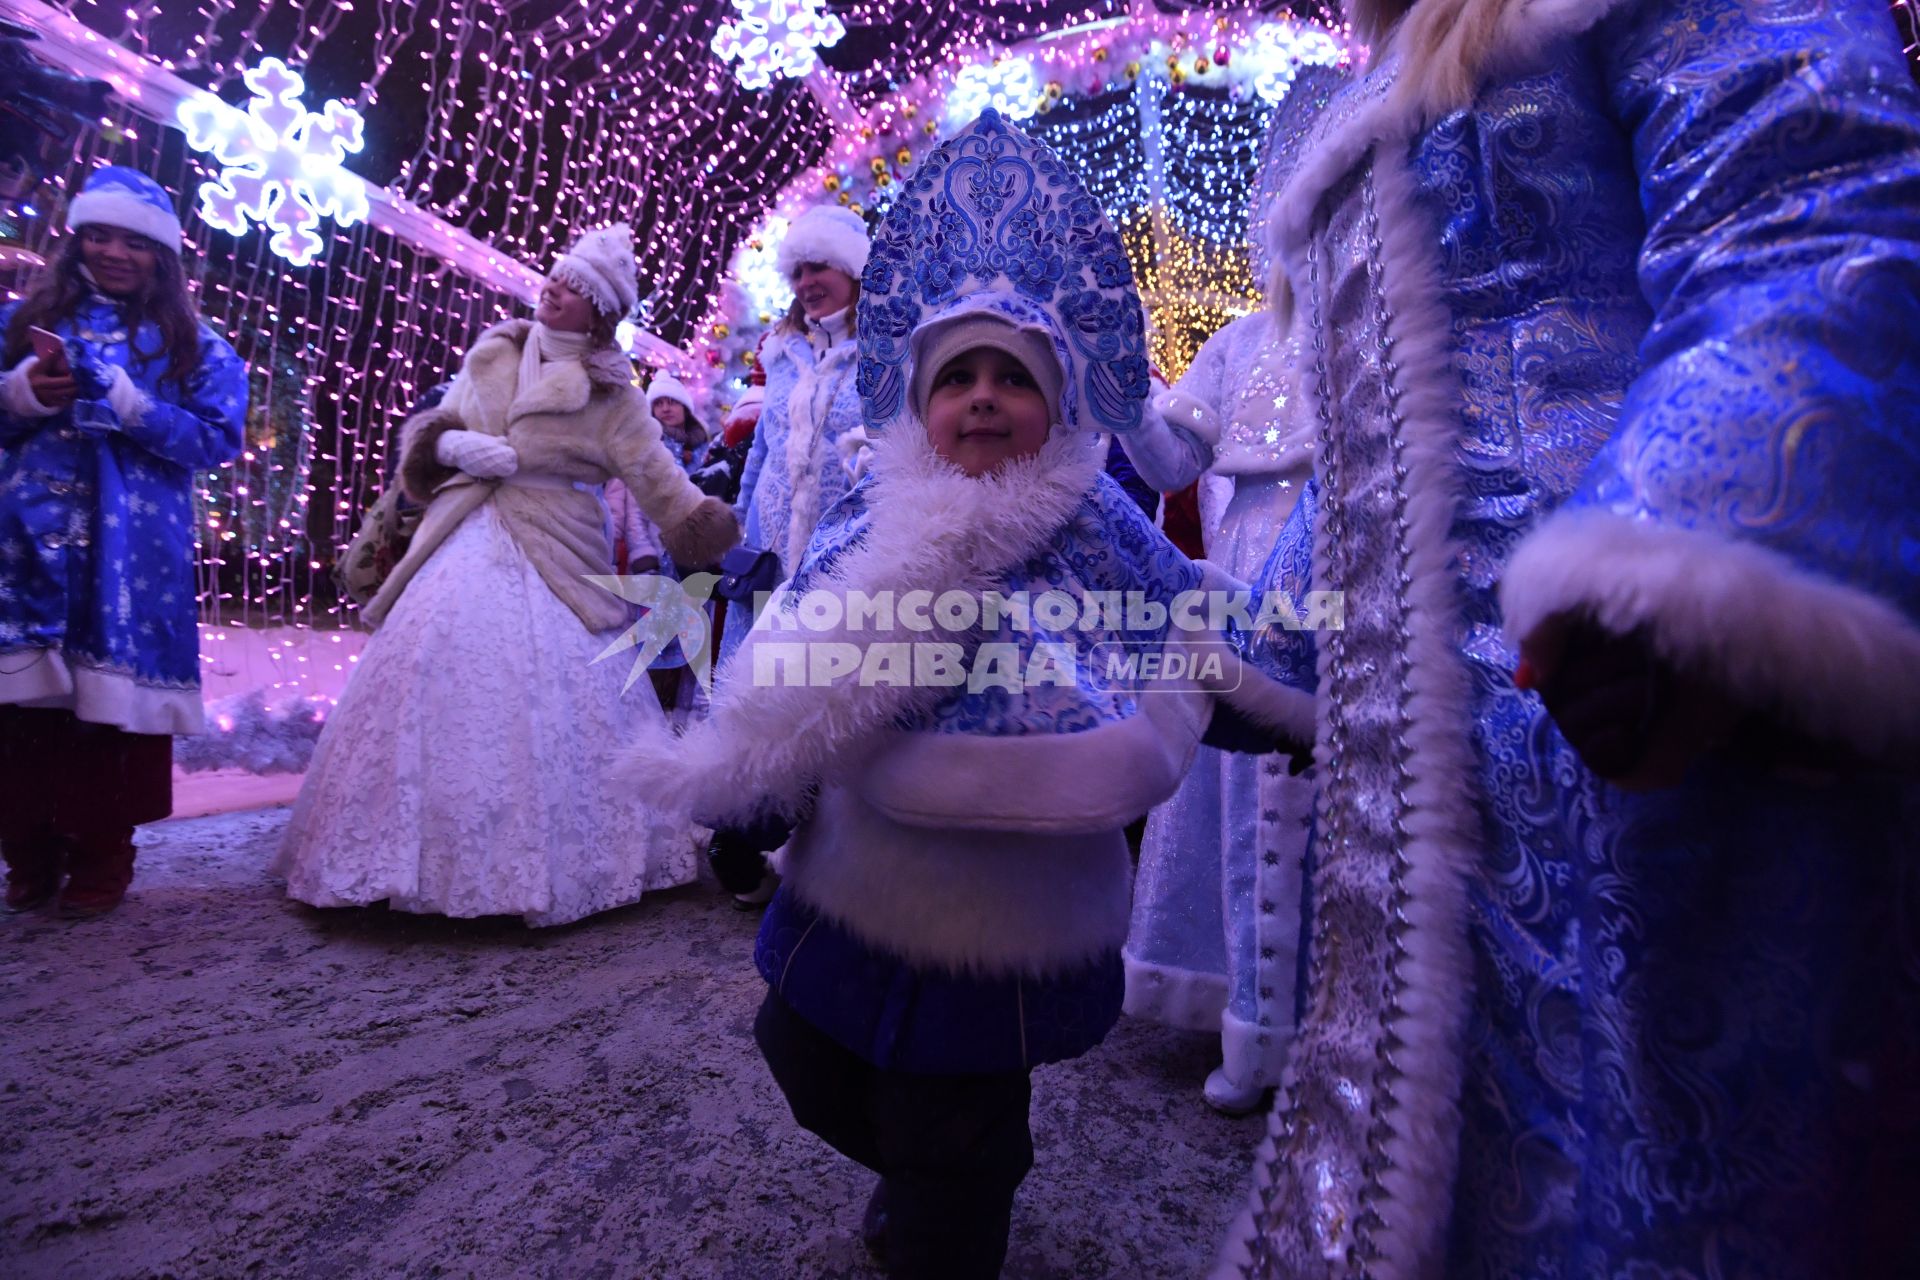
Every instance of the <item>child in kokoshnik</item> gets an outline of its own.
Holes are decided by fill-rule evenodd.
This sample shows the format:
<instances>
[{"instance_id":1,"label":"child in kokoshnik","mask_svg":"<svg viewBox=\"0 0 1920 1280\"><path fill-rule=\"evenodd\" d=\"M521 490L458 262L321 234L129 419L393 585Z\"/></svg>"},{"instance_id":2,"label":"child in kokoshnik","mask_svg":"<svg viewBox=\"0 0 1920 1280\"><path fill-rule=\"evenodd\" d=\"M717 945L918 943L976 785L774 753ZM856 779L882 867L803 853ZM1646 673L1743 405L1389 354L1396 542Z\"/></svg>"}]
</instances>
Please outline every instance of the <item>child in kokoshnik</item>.
<instances>
[{"instance_id":1,"label":"child in kokoshnik","mask_svg":"<svg viewBox=\"0 0 1920 1280\"><path fill-rule=\"evenodd\" d=\"M787 587L722 669L710 719L676 741L647 743L629 757L633 770L748 847L773 848L791 833L781 886L763 920L755 962L769 986L755 1035L799 1122L880 1176L862 1232L895 1276L996 1276L1006 1252L1013 1195L1032 1163L1029 1071L1099 1044L1119 1015L1131 869L1123 828L1171 791L1225 702L1193 686L1165 691L1098 661L1120 626L1049 625L1037 607L1026 627L948 609L954 598L1111 592L1162 605L1198 588L1202 577L1104 471L1108 430L1137 428L1148 384L1140 313L1126 260L1104 214L1057 159L989 113L929 157L881 227L864 277L858 331L863 409L876 446L866 478L826 516ZM870 660L891 640L915 640L916 681L768 679L779 647L843 646ZM1298 737L1310 705L1242 671L1230 650L1217 682L1266 750ZM795 630L824 597L850 601L856 592L900 602L892 617ZM964 683L941 686L920 659L926 641L952 641L970 667ZM1014 654L1026 680L982 680L989 649ZM1125 633L1130 641L1181 646L1164 624ZM914 627L911 595L935 602ZM1037 659L1068 678L1033 680Z\"/></svg>"}]
</instances>

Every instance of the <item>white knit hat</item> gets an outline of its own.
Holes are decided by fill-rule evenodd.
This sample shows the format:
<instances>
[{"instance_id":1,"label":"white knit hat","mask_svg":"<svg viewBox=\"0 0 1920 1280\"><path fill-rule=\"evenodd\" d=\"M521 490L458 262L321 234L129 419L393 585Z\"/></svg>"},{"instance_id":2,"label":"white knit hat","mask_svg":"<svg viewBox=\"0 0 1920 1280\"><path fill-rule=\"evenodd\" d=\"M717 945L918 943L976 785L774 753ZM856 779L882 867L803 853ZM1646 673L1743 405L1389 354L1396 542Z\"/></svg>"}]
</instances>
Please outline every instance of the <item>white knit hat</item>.
<instances>
[{"instance_id":1,"label":"white knit hat","mask_svg":"<svg viewBox=\"0 0 1920 1280\"><path fill-rule=\"evenodd\" d=\"M915 330L910 339L913 363L910 402L914 412L924 420L934 380L948 362L972 349L984 347L1002 351L1020 362L1037 384L1047 404L1050 422L1061 421L1060 401L1065 374L1051 339L1038 329L1018 326L1001 316L972 311L930 322Z\"/></svg>"},{"instance_id":2,"label":"white knit hat","mask_svg":"<svg viewBox=\"0 0 1920 1280\"><path fill-rule=\"evenodd\" d=\"M860 216L839 205L816 205L793 220L779 246L776 257L777 267L783 278L789 278L796 267L806 263L818 263L839 269L857 281L862 275L867 259L869 246L867 226Z\"/></svg>"},{"instance_id":3,"label":"white knit hat","mask_svg":"<svg viewBox=\"0 0 1920 1280\"><path fill-rule=\"evenodd\" d=\"M608 227L585 232L569 251L558 258L550 274L586 295L600 313L626 315L638 302L637 273L630 227L623 222Z\"/></svg>"},{"instance_id":4,"label":"white knit hat","mask_svg":"<svg viewBox=\"0 0 1920 1280\"><path fill-rule=\"evenodd\" d=\"M681 404L691 416L697 413L691 394L681 382L670 374L663 371L655 375L647 388L646 397L649 404L658 399L667 399Z\"/></svg>"}]
</instances>

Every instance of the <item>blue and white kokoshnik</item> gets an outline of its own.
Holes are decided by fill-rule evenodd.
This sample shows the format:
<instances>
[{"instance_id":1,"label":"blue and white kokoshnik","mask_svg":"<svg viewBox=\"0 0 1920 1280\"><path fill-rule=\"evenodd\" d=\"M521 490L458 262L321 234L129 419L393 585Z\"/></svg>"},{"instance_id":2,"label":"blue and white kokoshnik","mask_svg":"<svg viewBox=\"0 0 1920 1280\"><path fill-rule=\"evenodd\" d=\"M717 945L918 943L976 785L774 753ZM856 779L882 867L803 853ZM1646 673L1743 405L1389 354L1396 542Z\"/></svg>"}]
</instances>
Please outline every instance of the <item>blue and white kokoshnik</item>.
<instances>
[{"instance_id":1,"label":"blue and white kokoshnik","mask_svg":"<svg viewBox=\"0 0 1920 1280\"><path fill-rule=\"evenodd\" d=\"M857 318L860 354L856 381L868 429L884 429L908 412L913 333L925 326L967 310L990 310L1051 335L1067 375L1059 409L1068 429L1127 432L1139 426L1150 379L1144 322L1127 254L1099 204L1054 152L1013 129L991 109L925 159L876 232L863 276Z\"/></svg>"}]
</instances>

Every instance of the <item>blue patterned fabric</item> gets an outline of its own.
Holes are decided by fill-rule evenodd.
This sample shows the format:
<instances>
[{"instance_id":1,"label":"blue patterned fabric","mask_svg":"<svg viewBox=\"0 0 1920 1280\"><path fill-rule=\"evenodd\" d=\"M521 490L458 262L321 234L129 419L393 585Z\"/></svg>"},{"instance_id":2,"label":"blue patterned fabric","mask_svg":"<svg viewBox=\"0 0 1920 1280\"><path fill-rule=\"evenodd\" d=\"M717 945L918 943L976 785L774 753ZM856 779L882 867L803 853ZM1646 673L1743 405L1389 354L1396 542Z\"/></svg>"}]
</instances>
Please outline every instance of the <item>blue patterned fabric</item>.
<instances>
[{"instance_id":1,"label":"blue patterned fabric","mask_svg":"<svg viewBox=\"0 0 1920 1280\"><path fill-rule=\"evenodd\" d=\"M246 369L230 345L202 326L199 367L183 388L167 378L164 358L133 355L119 306L96 296L55 330L66 338L77 370L94 369L96 385L117 365L150 400L136 421L122 421L104 398L84 399L52 418L16 418L0 412L0 655L37 650L59 651L70 669L83 668L130 680L136 688L175 694L199 687L193 473L228 463L240 450L248 393ZM161 349L159 329L150 323L136 338L142 353ZM12 318L11 306L0 313L0 328Z\"/></svg>"},{"instance_id":2,"label":"blue patterned fabric","mask_svg":"<svg viewBox=\"0 0 1920 1280\"><path fill-rule=\"evenodd\" d=\"M1277 592L1285 598L1280 613L1290 613L1304 623L1310 617L1306 602L1313 588L1312 539L1319 522L1319 490L1316 481L1307 480L1282 532L1263 563L1253 583L1253 616L1257 618L1268 612L1267 596ZM1254 632L1236 626L1228 629L1228 638L1247 661L1275 681L1310 692L1317 688L1315 632L1304 625L1292 630L1283 625L1267 625Z\"/></svg>"},{"instance_id":3,"label":"blue patterned fabric","mask_svg":"<svg viewBox=\"0 0 1920 1280\"><path fill-rule=\"evenodd\" d=\"M1900 1088L1898 986L1913 977L1912 842L1895 783L1859 776L1821 785L1712 763L1669 792L1629 795L1595 780L1511 673L1518 656L1502 631L1495 588L1514 546L1549 513L1569 504L1752 540L1920 616L1920 342L1920 101L1881 0L1639 0L1427 128L1409 150L1423 213L1434 220L1453 365L1463 384L1456 449L1457 643L1470 675L1481 827L1467 910L1475 966L1448 1272L1463 1276L1658 1278L1896 1274L1901 1265L1850 1225L1872 1190L1872 1141L1910 1145L1886 1099ZM1284 581L1305 567L1315 509L1303 500L1268 576ZM1252 650L1301 687L1315 687L1306 635ZM1379 530L1358 529L1347 551L1364 560Z\"/></svg>"}]
</instances>

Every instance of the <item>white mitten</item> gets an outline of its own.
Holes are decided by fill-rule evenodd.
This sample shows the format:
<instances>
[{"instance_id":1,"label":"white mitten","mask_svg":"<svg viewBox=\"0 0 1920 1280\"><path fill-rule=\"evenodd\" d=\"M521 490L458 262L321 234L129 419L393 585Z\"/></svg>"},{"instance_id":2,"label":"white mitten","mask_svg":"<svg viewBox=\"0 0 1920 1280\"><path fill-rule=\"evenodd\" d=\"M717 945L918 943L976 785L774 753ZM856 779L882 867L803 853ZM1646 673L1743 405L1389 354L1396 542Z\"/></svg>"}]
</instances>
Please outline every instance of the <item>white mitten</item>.
<instances>
[{"instance_id":1,"label":"white mitten","mask_svg":"<svg viewBox=\"0 0 1920 1280\"><path fill-rule=\"evenodd\" d=\"M1168 425L1182 428L1209 446L1218 445L1222 432L1222 425L1217 415L1211 407L1197 398L1177 390L1169 389L1154 396L1151 401L1152 407Z\"/></svg>"},{"instance_id":2,"label":"white mitten","mask_svg":"<svg viewBox=\"0 0 1920 1280\"><path fill-rule=\"evenodd\" d=\"M864 426L853 426L836 441L842 463L856 485L862 479L872 456L872 445Z\"/></svg>"},{"instance_id":3,"label":"white mitten","mask_svg":"<svg viewBox=\"0 0 1920 1280\"><path fill-rule=\"evenodd\" d=\"M453 467L479 479L500 479L514 474L518 466L517 452L502 439L467 430L457 429L444 432L437 440L435 452L437 460L443 465Z\"/></svg>"}]
</instances>

